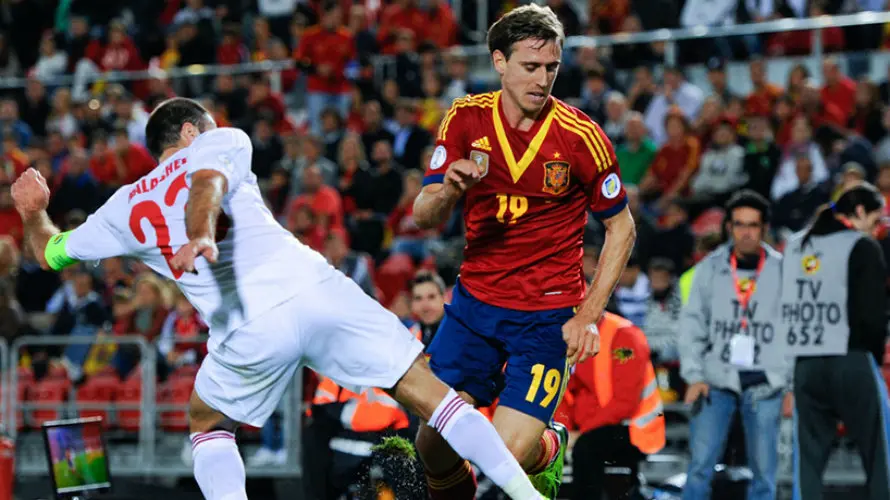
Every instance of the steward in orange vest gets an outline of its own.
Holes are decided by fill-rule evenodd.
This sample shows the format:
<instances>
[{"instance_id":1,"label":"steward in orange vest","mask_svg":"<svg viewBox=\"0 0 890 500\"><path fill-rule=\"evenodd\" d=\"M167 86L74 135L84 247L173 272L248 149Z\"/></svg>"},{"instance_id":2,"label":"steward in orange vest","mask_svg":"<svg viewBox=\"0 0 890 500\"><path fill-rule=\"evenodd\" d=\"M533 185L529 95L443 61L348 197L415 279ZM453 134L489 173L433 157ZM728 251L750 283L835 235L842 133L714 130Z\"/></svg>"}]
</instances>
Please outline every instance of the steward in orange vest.
<instances>
[{"instance_id":1,"label":"steward in orange vest","mask_svg":"<svg viewBox=\"0 0 890 500\"><path fill-rule=\"evenodd\" d=\"M618 466L630 467L634 474L643 455L657 453L665 446L665 422L654 370L650 360L650 350L643 332L628 320L607 312L598 325L600 337L600 350L597 355L576 366L568 384L566 394L554 418L580 435L572 450L573 478L573 499L600 499L604 488L605 467L607 461Z\"/></svg>"}]
</instances>

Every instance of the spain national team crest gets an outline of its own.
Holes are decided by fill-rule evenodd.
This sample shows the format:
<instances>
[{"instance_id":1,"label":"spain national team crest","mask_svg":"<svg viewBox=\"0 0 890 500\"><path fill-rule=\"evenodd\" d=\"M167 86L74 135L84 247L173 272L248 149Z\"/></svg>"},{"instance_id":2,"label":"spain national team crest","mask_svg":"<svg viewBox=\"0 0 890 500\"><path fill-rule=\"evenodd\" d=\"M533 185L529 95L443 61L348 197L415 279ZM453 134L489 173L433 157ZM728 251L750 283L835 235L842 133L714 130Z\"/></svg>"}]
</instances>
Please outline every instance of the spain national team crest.
<instances>
[{"instance_id":1,"label":"spain national team crest","mask_svg":"<svg viewBox=\"0 0 890 500\"><path fill-rule=\"evenodd\" d=\"M570 183L570 164L562 161L551 161L544 164L545 171L544 176L544 182L543 191L550 194L559 195L567 191Z\"/></svg>"},{"instance_id":2,"label":"spain national team crest","mask_svg":"<svg viewBox=\"0 0 890 500\"><path fill-rule=\"evenodd\" d=\"M488 172L489 168L489 155L486 153L480 151L472 150L470 154L470 159L476 163L479 168L480 178L485 176Z\"/></svg>"},{"instance_id":3,"label":"spain national team crest","mask_svg":"<svg viewBox=\"0 0 890 500\"><path fill-rule=\"evenodd\" d=\"M810 275L814 274L820 270L821 264L819 257L816 255L808 255L803 257L802 262L802 267L805 274Z\"/></svg>"}]
</instances>

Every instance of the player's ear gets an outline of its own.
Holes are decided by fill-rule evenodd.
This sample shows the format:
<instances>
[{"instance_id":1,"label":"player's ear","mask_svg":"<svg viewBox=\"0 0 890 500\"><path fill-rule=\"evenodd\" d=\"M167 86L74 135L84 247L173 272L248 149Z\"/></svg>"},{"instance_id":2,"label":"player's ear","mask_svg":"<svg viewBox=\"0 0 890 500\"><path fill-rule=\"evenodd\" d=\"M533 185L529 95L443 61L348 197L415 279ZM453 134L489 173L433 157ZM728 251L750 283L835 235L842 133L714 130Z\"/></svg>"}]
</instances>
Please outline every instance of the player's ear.
<instances>
[{"instance_id":1,"label":"player's ear","mask_svg":"<svg viewBox=\"0 0 890 500\"><path fill-rule=\"evenodd\" d=\"M504 53L499 50L495 50L492 54L493 65L498 74L503 75L506 69L507 63L507 59Z\"/></svg>"}]
</instances>

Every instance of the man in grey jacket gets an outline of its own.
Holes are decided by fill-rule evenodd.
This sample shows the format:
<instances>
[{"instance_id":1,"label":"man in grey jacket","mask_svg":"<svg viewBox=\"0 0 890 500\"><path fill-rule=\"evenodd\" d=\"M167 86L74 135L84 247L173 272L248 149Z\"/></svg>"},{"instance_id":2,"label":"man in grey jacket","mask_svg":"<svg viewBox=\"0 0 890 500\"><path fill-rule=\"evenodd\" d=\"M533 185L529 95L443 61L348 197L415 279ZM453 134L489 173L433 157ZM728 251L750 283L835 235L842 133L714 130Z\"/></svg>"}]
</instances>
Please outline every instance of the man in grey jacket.
<instances>
[{"instance_id":1,"label":"man in grey jacket","mask_svg":"<svg viewBox=\"0 0 890 500\"><path fill-rule=\"evenodd\" d=\"M768 369L762 365L761 350L774 348L781 278L781 255L762 241L769 221L769 205L766 199L750 190L741 190L727 202L729 242L717 248L694 267L691 285L684 295L680 321L679 350L682 376L689 385L684 402L693 406L690 427L691 458L683 500L705 500L710 498L710 485L715 465L723 453L735 411L741 414L749 465L753 473L747 496L748 500L772 500L776 497L777 447L783 395L789 383L789 369Z\"/></svg>"}]
</instances>

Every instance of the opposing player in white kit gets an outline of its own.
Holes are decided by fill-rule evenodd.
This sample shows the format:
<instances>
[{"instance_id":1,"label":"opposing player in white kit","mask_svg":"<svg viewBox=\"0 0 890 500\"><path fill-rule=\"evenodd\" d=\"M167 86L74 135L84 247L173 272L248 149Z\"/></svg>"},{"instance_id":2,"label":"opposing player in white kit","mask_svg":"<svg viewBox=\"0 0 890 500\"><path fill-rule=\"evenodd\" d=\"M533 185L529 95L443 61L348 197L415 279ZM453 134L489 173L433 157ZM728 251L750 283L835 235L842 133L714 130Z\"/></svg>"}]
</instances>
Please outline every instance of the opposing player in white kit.
<instances>
[{"instance_id":1,"label":"opposing player in white kit","mask_svg":"<svg viewBox=\"0 0 890 500\"><path fill-rule=\"evenodd\" d=\"M206 110L192 100L176 98L160 104L146 124L146 143L160 165L136 183L122 187L79 228L60 234L44 212L50 199L45 180L31 168L12 185L12 196L24 222L28 243L44 267L58 270L77 261L90 261L122 255L137 257L163 276L173 279L211 327L208 354L199 371L190 403L189 415L195 478L209 500L246 500L244 467L233 436L239 422L259 427L268 420L298 366L306 365L352 390L369 386L385 388L394 398L427 421L460 453L515 499L541 499L490 423L431 373L421 353L424 346L402 326L397 317L366 296L360 288L281 227L266 208L251 169L252 144L244 131L217 127ZM217 224L219 218L228 219L232 224Z\"/></svg>"}]
</instances>

